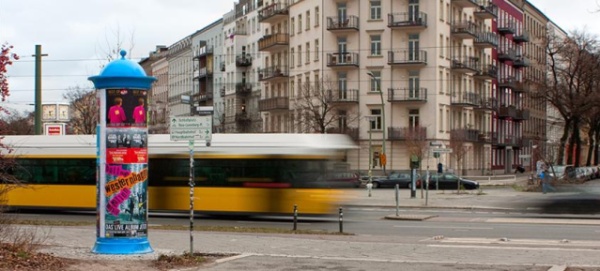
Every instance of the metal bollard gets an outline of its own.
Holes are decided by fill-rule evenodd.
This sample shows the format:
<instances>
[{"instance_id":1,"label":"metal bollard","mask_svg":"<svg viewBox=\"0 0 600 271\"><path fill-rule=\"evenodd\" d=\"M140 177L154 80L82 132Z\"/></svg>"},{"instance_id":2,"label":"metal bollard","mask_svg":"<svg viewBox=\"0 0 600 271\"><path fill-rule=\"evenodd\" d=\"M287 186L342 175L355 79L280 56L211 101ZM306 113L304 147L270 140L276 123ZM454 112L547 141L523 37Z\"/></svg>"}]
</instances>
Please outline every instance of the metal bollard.
<instances>
[{"instance_id":1,"label":"metal bollard","mask_svg":"<svg viewBox=\"0 0 600 271\"><path fill-rule=\"evenodd\" d=\"M297 229L297 206L295 203L294 207L293 216L293 230L296 231Z\"/></svg>"},{"instance_id":2,"label":"metal bollard","mask_svg":"<svg viewBox=\"0 0 600 271\"><path fill-rule=\"evenodd\" d=\"M396 209L396 216L399 216L399 186L397 183L395 186L395 193Z\"/></svg>"},{"instance_id":3,"label":"metal bollard","mask_svg":"<svg viewBox=\"0 0 600 271\"><path fill-rule=\"evenodd\" d=\"M339 211L339 232L342 233L343 233L343 210L340 206Z\"/></svg>"},{"instance_id":4,"label":"metal bollard","mask_svg":"<svg viewBox=\"0 0 600 271\"><path fill-rule=\"evenodd\" d=\"M368 197L371 197L371 193L373 184L370 182L366 184L366 186L368 193Z\"/></svg>"}]
</instances>

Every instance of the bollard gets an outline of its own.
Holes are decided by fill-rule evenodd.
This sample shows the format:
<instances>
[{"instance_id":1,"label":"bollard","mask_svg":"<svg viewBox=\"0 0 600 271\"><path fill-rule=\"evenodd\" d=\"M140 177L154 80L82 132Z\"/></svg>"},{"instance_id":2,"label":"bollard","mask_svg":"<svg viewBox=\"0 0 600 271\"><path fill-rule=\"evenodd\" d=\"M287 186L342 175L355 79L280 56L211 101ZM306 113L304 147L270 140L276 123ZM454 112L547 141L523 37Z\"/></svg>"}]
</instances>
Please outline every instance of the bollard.
<instances>
[{"instance_id":1,"label":"bollard","mask_svg":"<svg viewBox=\"0 0 600 271\"><path fill-rule=\"evenodd\" d=\"M293 216L293 230L296 231L297 229L297 206L295 203L294 207Z\"/></svg>"},{"instance_id":2,"label":"bollard","mask_svg":"<svg viewBox=\"0 0 600 271\"><path fill-rule=\"evenodd\" d=\"M429 181L430 183L429 176L429 172L427 173L426 182L426 197L425 206L428 206L428 202L429 186Z\"/></svg>"},{"instance_id":3,"label":"bollard","mask_svg":"<svg viewBox=\"0 0 600 271\"><path fill-rule=\"evenodd\" d=\"M399 186L397 183L395 186L395 194L396 210L396 216L399 216Z\"/></svg>"},{"instance_id":4,"label":"bollard","mask_svg":"<svg viewBox=\"0 0 600 271\"><path fill-rule=\"evenodd\" d=\"M371 193L373 184L370 182L369 181L366 185L366 186L368 193L368 197L371 197Z\"/></svg>"},{"instance_id":5,"label":"bollard","mask_svg":"<svg viewBox=\"0 0 600 271\"><path fill-rule=\"evenodd\" d=\"M343 233L343 210L340 206L339 211L339 232L342 233Z\"/></svg>"}]
</instances>

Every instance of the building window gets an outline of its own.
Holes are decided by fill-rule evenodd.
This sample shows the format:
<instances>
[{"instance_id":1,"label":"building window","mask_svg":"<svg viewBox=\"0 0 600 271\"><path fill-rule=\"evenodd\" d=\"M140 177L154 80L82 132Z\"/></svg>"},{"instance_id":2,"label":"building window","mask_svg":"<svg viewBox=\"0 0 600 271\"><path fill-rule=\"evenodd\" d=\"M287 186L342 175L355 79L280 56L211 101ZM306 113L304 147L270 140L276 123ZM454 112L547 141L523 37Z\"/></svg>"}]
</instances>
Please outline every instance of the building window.
<instances>
[{"instance_id":1,"label":"building window","mask_svg":"<svg viewBox=\"0 0 600 271\"><path fill-rule=\"evenodd\" d=\"M315 7L315 27L318 27L320 23L320 17L319 19L320 15L320 12L319 7Z\"/></svg>"},{"instance_id":2,"label":"building window","mask_svg":"<svg viewBox=\"0 0 600 271\"><path fill-rule=\"evenodd\" d=\"M308 30L310 29L310 11L306 11L306 19L305 23L306 21L305 25L306 23L305 29Z\"/></svg>"},{"instance_id":3,"label":"building window","mask_svg":"<svg viewBox=\"0 0 600 271\"><path fill-rule=\"evenodd\" d=\"M374 76L370 76L370 91L373 92L378 92L381 88L381 84L380 86L381 80L381 72L379 71L370 71L370 73Z\"/></svg>"},{"instance_id":4,"label":"building window","mask_svg":"<svg viewBox=\"0 0 600 271\"><path fill-rule=\"evenodd\" d=\"M295 85L295 80L291 80L290 83L290 90L291 92L290 96L293 97L295 96L295 90L296 92Z\"/></svg>"},{"instance_id":5,"label":"building window","mask_svg":"<svg viewBox=\"0 0 600 271\"><path fill-rule=\"evenodd\" d=\"M412 128L418 127L420 125L419 122L419 110L417 109L412 109L410 110L409 111L409 127Z\"/></svg>"},{"instance_id":6,"label":"building window","mask_svg":"<svg viewBox=\"0 0 600 271\"><path fill-rule=\"evenodd\" d=\"M439 47L439 56L440 58L444 58L444 38L442 34L440 34Z\"/></svg>"},{"instance_id":7,"label":"building window","mask_svg":"<svg viewBox=\"0 0 600 271\"><path fill-rule=\"evenodd\" d=\"M443 132L443 108L440 108L439 111L439 132Z\"/></svg>"},{"instance_id":8,"label":"building window","mask_svg":"<svg viewBox=\"0 0 600 271\"><path fill-rule=\"evenodd\" d=\"M320 49L319 46L319 40L317 39L315 39L315 62L319 60Z\"/></svg>"},{"instance_id":9,"label":"building window","mask_svg":"<svg viewBox=\"0 0 600 271\"><path fill-rule=\"evenodd\" d=\"M290 36L294 36L295 31L293 31L295 28L295 18L291 18L291 21L290 22L292 31L291 30Z\"/></svg>"},{"instance_id":10,"label":"building window","mask_svg":"<svg viewBox=\"0 0 600 271\"><path fill-rule=\"evenodd\" d=\"M381 56L381 36L379 35L372 35L370 36L371 40L371 56Z\"/></svg>"},{"instance_id":11,"label":"building window","mask_svg":"<svg viewBox=\"0 0 600 271\"><path fill-rule=\"evenodd\" d=\"M301 76L298 76L298 80L297 89L298 87L297 95L299 98L302 94L302 80Z\"/></svg>"},{"instance_id":12,"label":"building window","mask_svg":"<svg viewBox=\"0 0 600 271\"><path fill-rule=\"evenodd\" d=\"M381 1L370 1L370 19L373 20L380 20L381 18Z\"/></svg>"},{"instance_id":13,"label":"building window","mask_svg":"<svg viewBox=\"0 0 600 271\"><path fill-rule=\"evenodd\" d=\"M300 45L298 45L298 53L297 51L298 57L298 66L301 66L302 52L302 46Z\"/></svg>"},{"instance_id":14,"label":"building window","mask_svg":"<svg viewBox=\"0 0 600 271\"><path fill-rule=\"evenodd\" d=\"M382 120L381 109L371 109L371 115L372 117L370 121L370 129L373 130L382 130Z\"/></svg>"},{"instance_id":15,"label":"building window","mask_svg":"<svg viewBox=\"0 0 600 271\"><path fill-rule=\"evenodd\" d=\"M295 63L295 48L291 48L290 51L290 57L291 55L290 62L290 68L293 68Z\"/></svg>"},{"instance_id":16,"label":"building window","mask_svg":"<svg viewBox=\"0 0 600 271\"><path fill-rule=\"evenodd\" d=\"M307 65L310 61L310 44L308 41L306 44L306 57L305 55L306 59L305 61Z\"/></svg>"}]
</instances>

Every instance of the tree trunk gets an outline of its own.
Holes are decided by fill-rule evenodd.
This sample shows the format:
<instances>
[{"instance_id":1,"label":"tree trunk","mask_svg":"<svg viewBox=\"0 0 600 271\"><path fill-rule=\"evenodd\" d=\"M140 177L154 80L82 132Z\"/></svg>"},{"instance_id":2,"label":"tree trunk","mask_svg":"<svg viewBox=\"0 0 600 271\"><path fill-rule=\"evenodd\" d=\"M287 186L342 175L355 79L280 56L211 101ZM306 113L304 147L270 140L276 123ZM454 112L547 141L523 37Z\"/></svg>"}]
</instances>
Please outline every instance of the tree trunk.
<instances>
[{"instance_id":1,"label":"tree trunk","mask_svg":"<svg viewBox=\"0 0 600 271\"><path fill-rule=\"evenodd\" d=\"M560 144L558 152L557 163L562 165L563 163L564 165L565 157L565 150L566 144L569 134L571 121L569 120L565 120L565 125L563 130L563 134L560 140ZM542 146L537 146L540 147Z\"/></svg>"},{"instance_id":2,"label":"tree trunk","mask_svg":"<svg viewBox=\"0 0 600 271\"><path fill-rule=\"evenodd\" d=\"M580 120L576 119L573 124L574 141L575 145L574 144L575 149L575 153L574 162L575 167L579 167L581 163L581 149L582 151L581 142L582 144L579 127Z\"/></svg>"},{"instance_id":3,"label":"tree trunk","mask_svg":"<svg viewBox=\"0 0 600 271\"><path fill-rule=\"evenodd\" d=\"M593 155L594 147L595 145L594 140L595 142L594 137L595 131L592 129L591 128L588 132L588 140L589 140L587 156L586 162L586 166L591 166Z\"/></svg>"}]
</instances>

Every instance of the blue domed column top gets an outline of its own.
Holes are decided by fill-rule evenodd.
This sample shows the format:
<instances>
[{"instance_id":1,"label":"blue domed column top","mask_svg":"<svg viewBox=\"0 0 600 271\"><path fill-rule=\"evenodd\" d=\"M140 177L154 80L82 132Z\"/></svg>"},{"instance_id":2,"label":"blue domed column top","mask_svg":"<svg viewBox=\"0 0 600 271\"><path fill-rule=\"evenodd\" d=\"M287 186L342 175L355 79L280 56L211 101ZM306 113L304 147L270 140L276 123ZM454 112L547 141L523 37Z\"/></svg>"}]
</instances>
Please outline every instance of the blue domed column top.
<instances>
[{"instance_id":1,"label":"blue domed column top","mask_svg":"<svg viewBox=\"0 0 600 271\"><path fill-rule=\"evenodd\" d=\"M157 79L147 75L138 63L125 59L126 51L120 51L121 58L111 62L101 71L100 75L88 78L94 83L99 104L99 124L97 130L97 180L96 184L97 210L96 242L91 252L101 254L137 254L154 252L148 240L148 182L149 178L148 157L148 104L151 85Z\"/></svg>"},{"instance_id":2,"label":"blue domed column top","mask_svg":"<svg viewBox=\"0 0 600 271\"><path fill-rule=\"evenodd\" d=\"M142 67L137 63L131 60L125 59L126 51L122 49L120 52L121 58L111 62L101 71L100 75L87 78L92 81L96 89L120 88L143 89L147 90L151 88L151 84L157 79L155 77L147 76Z\"/></svg>"}]
</instances>

